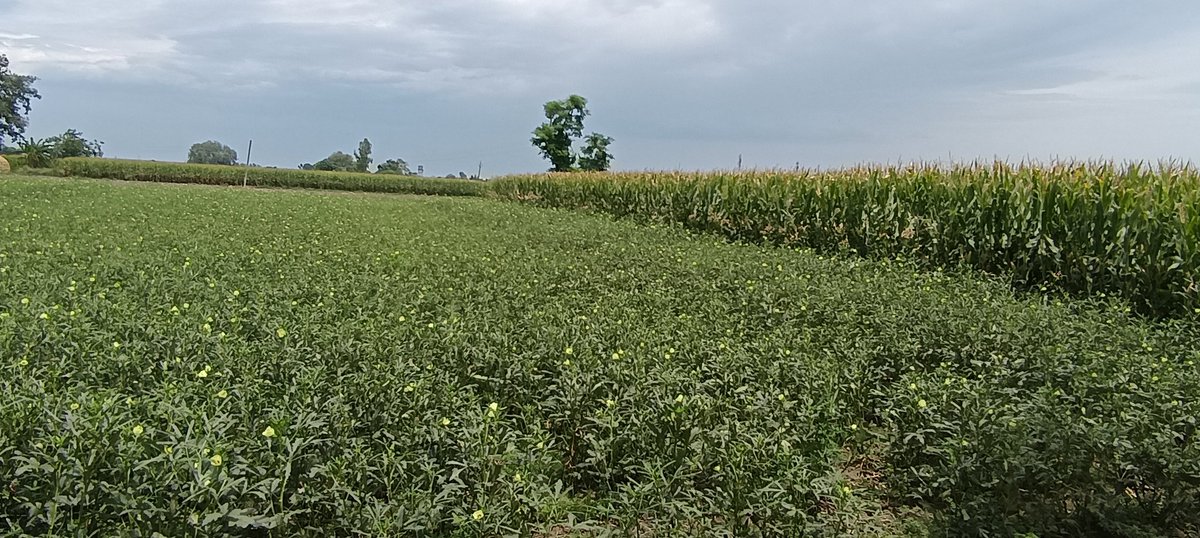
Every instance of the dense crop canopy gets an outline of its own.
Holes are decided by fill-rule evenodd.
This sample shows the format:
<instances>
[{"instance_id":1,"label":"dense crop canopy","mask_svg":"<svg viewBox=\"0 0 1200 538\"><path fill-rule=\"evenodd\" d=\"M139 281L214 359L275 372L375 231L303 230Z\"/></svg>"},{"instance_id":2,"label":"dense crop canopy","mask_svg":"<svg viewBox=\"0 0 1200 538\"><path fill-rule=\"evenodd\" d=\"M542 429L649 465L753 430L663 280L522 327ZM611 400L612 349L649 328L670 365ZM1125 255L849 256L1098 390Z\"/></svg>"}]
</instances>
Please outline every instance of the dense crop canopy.
<instances>
[{"instance_id":1,"label":"dense crop canopy","mask_svg":"<svg viewBox=\"0 0 1200 538\"><path fill-rule=\"evenodd\" d=\"M1038 296L1015 299L1006 284L919 270L895 262L829 258L810 252L726 243L716 237L488 200L253 190L5 177L0 185L0 513L16 535L242 535L269 527L278 535L621 535L895 536L914 523L951 535L1078 535L1193 534L1200 530L1200 447L1195 440L1200 388L1196 327L1184 321L1161 323ZM570 188L615 189L602 181L580 182Z\"/></svg>"},{"instance_id":2,"label":"dense crop canopy","mask_svg":"<svg viewBox=\"0 0 1200 538\"><path fill-rule=\"evenodd\" d=\"M1085 295L1118 294L1129 299L1141 311L1158 315L1189 315L1200 310L1200 172L1191 167L1166 164L1157 166L1069 163L1046 166L996 164L992 165L873 167L814 172L554 174L507 177L492 188L505 197L556 207L588 208L618 215L680 223L690 228L720 233L732 239L807 247L826 252L847 252L875 258L911 258L931 267L971 267L1009 277L1021 288L1051 288Z\"/></svg>"},{"instance_id":3,"label":"dense crop canopy","mask_svg":"<svg viewBox=\"0 0 1200 538\"><path fill-rule=\"evenodd\" d=\"M478 196L484 191L485 185L479 182L346 172L332 172L250 167L245 167L89 158L71 158L59 160L57 165L64 175L109 179L216 185L247 185L257 187L273 187L439 195Z\"/></svg>"}]
</instances>

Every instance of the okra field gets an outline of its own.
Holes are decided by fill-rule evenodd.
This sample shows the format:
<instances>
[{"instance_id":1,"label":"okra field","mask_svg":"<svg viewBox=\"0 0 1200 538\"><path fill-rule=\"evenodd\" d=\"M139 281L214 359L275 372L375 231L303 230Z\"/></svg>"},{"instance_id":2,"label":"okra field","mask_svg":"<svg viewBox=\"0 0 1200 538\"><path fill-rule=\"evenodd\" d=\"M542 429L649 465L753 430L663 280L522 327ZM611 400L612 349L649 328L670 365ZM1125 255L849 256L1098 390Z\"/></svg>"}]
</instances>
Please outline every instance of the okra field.
<instances>
[{"instance_id":1,"label":"okra field","mask_svg":"<svg viewBox=\"0 0 1200 538\"><path fill-rule=\"evenodd\" d=\"M689 205L661 200L712 200L672 184L549 183L538 177L501 181L490 198L272 190L0 175L0 525L12 536L832 536L1193 536L1200 533L1200 400L1200 328L1192 315L1194 256L1163 272L1167 295L1146 294L1148 280L1127 280L1162 249L1146 255L1094 259L1069 277L1097 283L1084 294L1015 292L1010 277L932 266L900 247L879 256L849 256L830 246L754 239L688 225ZM1122 223L1145 222L1146 237L1183 238L1170 245L1195 246L1195 227L1172 227L1166 199L1196 200L1189 175L1138 200L1164 202L1153 211L1121 213ZM743 200L743 223L778 212L750 197ZM605 213L648 213L652 206L672 217L616 220ZM1190 315L1157 317L1138 314L1148 304ZM996 268L1042 263L1009 257Z\"/></svg>"}]
</instances>

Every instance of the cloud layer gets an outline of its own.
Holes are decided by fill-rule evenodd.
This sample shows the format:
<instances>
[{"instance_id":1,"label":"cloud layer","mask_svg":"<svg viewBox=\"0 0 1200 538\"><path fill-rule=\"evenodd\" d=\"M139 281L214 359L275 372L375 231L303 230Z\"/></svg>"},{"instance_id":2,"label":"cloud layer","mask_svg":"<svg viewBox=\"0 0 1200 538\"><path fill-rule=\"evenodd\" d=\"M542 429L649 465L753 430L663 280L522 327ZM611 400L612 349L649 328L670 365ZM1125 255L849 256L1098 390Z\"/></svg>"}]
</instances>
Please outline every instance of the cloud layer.
<instances>
[{"instance_id":1,"label":"cloud layer","mask_svg":"<svg viewBox=\"0 0 1200 538\"><path fill-rule=\"evenodd\" d=\"M39 75L44 98L33 115L33 134L47 135L75 126L106 141L110 154L177 160L196 139L224 137L232 142L256 137L261 162L287 166L351 148L360 137L370 136L378 149L426 165L431 172L456 172L484 159L497 174L543 167L527 140L544 101L571 93L585 94L594 104L589 126L616 137L617 166L624 168L699 168L732 166L740 153L754 166L823 165L916 158L1040 157L1200 158L1193 133L1200 112L1200 34L1200 4L1155 0L1132 4L1110 0L1082 1L861 0L857 2L693 0L445 0L439 1L313 0L11 0L0 7L0 47L19 72Z\"/></svg>"}]
</instances>

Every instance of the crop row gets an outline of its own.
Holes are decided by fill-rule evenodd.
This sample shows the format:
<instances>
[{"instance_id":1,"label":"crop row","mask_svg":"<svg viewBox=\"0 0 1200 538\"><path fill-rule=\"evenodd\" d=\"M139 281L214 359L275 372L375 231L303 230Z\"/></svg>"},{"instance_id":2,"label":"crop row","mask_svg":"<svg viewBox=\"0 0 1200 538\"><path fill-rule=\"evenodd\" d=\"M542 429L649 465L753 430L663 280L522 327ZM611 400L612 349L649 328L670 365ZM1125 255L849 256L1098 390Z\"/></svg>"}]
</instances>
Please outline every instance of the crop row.
<instances>
[{"instance_id":1,"label":"crop row","mask_svg":"<svg viewBox=\"0 0 1200 538\"><path fill-rule=\"evenodd\" d=\"M479 196L485 188L482 183L463 180L433 179L400 175L313 171L252 167L241 167L90 158L69 158L58 161L57 166L64 175L95 178L140 181L218 185L246 185L255 187L298 188L435 195L468 196Z\"/></svg>"},{"instance_id":2,"label":"crop row","mask_svg":"<svg viewBox=\"0 0 1200 538\"><path fill-rule=\"evenodd\" d=\"M1141 311L1156 314L1185 314L1200 306L1200 218L1200 174L1191 166L1088 163L1066 163L1047 166L995 164L990 165L866 167L820 172L548 174L508 177L493 185L492 191L508 198L555 207L591 209L617 215L680 223L689 228L718 233L734 240L772 243L879 258L904 258L943 268L969 267L1010 277L1018 287L1056 289L1084 295L1116 294L1129 299Z\"/></svg>"},{"instance_id":3,"label":"crop row","mask_svg":"<svg viewBox=\"0 0 1200 538\"><path fill-rule=\"evenodd\" d=\"M949 268L967 267L1010 278L1017 288L1063 291L1084 296L1119 295L1141 312L1161 316L1190 315L1200 311L1200 219L1200 174L1192 166L1088 163L1013 166L1002 163L953 166L862 167L829 171L712 173L584 173L511 176L489 183L379 175L93 159L65 159L58 164L63 175L144 181L255 186L473 196L493 195L552 207L589 209L647 220L672 222L741 241L762 242L878 258L912 259L928 267Z\"/></svg>"}]
</instances>

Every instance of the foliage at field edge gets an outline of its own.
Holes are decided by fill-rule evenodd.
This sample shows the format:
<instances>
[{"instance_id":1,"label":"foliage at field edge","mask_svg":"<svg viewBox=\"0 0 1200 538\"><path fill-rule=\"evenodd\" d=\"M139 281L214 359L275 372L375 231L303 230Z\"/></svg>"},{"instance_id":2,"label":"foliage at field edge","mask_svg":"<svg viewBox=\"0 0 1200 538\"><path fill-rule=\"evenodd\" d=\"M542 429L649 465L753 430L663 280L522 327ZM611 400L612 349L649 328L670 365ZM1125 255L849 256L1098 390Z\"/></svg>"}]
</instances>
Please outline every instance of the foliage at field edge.
<instances>
[{"instance_id":1,"label":"foliage at field edge","mask_svg":"<svg viewBox=\"0 0 1200 538\"><path fill-rule=\"evenodd\" d=\"M487 188L481 182L422 178L407 176L366 174L349 172L332 172L252 167L236 167L213 165L84 158L69 158L58 161L56 165L63 175L94 178L140 181L221 185L242 185L244 177L249 186L295 188L459 196L479 196Z\"/></svg>"},{"instance_id":2,"label":"foliage at field edge","mask_svg":"<svg viewBox=\"0 0 1200 538\"><path fill-rule=\"evenodd\" d=\"M945 534L970 536L1193 535L1200 531L1199 358L1200 330L1184 321L1157 323L1047 298L1014 299L1004 285L882 262L826 258L810 253L743 245L580 215L465 198L420 199L15 179L0 180L0 513L14 534L221 535L271 531L285 535L606 535L895 536L895 506L923 506Z\"/></svg>"},{"instance_id":3,"label":"foliage at field edge","mask_svg":"<svg viewBox=\"0 0 1200 538\"><path fill-rule=\"evenodd\" d=\"M680 223L690 228L718 233L733 239L813 248L825 252L847 252L869 257L913 259L932 267L970 267L1010 277L1018 287L1062 290L1087 295L1116 294L1131 300L1140 311L1158 315L1186 315L1200 311L1200 173L1192 166L1095 163L1068 163L1013 166L1000 162L988 165L865 167L819 172L548 174L502 178L491 188L502 196L545 206L592 209L617 215Z\"/></svg>"}]
</instances>

